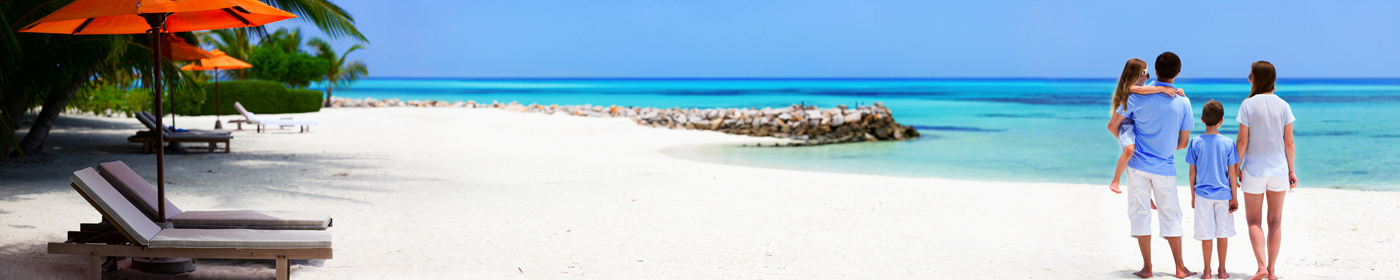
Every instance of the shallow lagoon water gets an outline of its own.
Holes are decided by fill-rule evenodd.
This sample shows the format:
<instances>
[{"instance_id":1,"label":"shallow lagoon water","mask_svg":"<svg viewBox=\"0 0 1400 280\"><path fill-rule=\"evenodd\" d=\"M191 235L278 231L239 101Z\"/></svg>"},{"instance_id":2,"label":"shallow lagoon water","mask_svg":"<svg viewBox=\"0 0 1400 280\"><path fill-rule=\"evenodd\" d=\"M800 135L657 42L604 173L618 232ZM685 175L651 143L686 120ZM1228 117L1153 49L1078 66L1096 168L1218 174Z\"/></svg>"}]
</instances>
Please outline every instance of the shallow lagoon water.
<instances>
[{"instance_id":1,"label":"shallow lagoon water","mask_svg":"<svg viewBox=\"0 0 1400 280\"><path fill-rule=\"evenodd\" d=\"M761 148L726 145L676 147L665 151L674 156L702 161L763 167L900 176L982 180L1108 184L1119 149L1106 128L1112 79L597 79L367 79L335 92L336 96L358 98L500 102L708 108L745 107L785 107L799 102L824 107L882 102L893 110L896 121L917 127L925 137L912 141L848 144L790 148ZM1400 122L1386 121L1400 118L1400 79L1282 79L1276 90L1294 108L1300 187L1381 190L1400 190ZM1250 86L1242 79L1184 79L1175 84L1186 90L1196 112L1207 100L1216 99L1227 107L1222 133L1233 138L1237 130L1235 115ZM1178 180L1185 185L1187 170L1178 151ZM1193 137L1202 133L1205 127L1198 122Z\"/></svg>"}]
</instances>

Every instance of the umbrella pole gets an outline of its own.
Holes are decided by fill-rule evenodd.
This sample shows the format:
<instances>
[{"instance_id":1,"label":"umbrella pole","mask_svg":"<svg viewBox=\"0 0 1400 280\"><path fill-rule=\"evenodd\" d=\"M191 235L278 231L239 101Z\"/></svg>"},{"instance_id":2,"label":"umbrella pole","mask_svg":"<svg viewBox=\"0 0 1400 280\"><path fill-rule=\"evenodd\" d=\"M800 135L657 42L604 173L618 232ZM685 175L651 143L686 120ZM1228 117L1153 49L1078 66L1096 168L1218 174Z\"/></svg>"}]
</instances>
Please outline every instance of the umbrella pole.
<instances>
[{"instance_id":1,"label":"umbrella pole","mask_svg":"<svg viewBox=\"0 0 1400 280\"><path fill-rule=\"evenodd\" d=\"M218 71L218 67L215 67L214 77L215 85L215 104L216 122L215 129L222 129L221 124L220 117L220 113L219 106L220 108L219 97L219 90L218 85L219 81L217 78Z\"/></svg>"},{"instance_id":2,"label":"umbrella pole","mask_svg":"<svg viewBox=\"0 0 1400 280\"><path fill-rule=\"evenodd\" d=\"M163 86L161 74L161 30L164 26L167 14L161 13L157 14L142 14L152 29L148 32L152 34L153 50L153 85L155 89L155 106L154 110L157 117L155 120L158 131L154 131L157 139L157 164L158 212L157 223L165 227L166 219L166 215L164 189L165 182L164 161L164 139L162 111L163 101Z\"/></svg>"}]
</instances>

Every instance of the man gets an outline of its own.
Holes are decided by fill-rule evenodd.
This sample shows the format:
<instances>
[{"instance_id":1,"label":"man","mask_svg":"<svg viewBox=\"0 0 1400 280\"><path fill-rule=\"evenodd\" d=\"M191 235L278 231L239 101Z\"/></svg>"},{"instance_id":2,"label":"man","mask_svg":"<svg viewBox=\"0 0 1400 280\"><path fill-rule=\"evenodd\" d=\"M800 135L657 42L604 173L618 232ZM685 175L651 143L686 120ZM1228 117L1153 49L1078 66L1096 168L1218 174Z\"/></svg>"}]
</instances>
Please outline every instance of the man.
<instances>
[{"instance_id":1,"label":"man","mask_svg":"<svg viewBox=\"0 0 1400 280\"><path fill-rule=\"evenodd\" d=\"M1195 124L1189 99L1183 96L1173 97L1165 93L1144 95L1135 93L1129 97L1123 116L1135 122L1134 132L1137 136L1135 143L1137 147L1128 163L1127 176L1128 212L1131 225L1131 235L1137 238L1143 259L1144 268L1133 274L1143 278L1151 277L1151 215L1150 206L1154 197L1159 215L1160 235L1167 240L1175 260L1177 279L1197 274L1186 269L1182 259L1181 244L1182 231L1181 226L1182 211L1178 200L1173 152L1187 147L1190 131ZM1157 57L1154 67L1157 73L1157 80L1147 85L1175 88L1172 83L1181 70L1181 63L1178 56L1171 52L1165 52Z\"/></svg>"}]
</instances>

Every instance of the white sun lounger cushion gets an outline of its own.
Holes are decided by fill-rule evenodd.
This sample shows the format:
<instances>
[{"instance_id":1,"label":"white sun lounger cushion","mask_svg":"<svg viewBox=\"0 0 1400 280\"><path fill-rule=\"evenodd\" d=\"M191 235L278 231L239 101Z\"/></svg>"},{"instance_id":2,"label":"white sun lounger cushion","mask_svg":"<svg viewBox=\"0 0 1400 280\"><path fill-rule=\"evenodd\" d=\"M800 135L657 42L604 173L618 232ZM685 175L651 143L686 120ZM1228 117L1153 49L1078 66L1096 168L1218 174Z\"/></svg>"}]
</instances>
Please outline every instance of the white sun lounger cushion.
<instances>
[{"instance_id":1,"label":"white sun lounger cushion","mask_svg":"<svg viewBox=\"0 0 1400 280\"><path fill-rule=\"evenodd\" d=\"M105 180L92 168L86 168L73 173L70 177L79 188L81 192L101 208L104 213L108 215L109 220L119 226L135 240L145 246L162 228L151 221Z\"/></svg>"},{"instance_id":2,"label":"white sun lounger cushion","mask_svg":"<svg viewBox=\"0 0 1400 280\"><path fill-rule=\"evenodd\" d=\"M235 102L234 107L249 121L258 123L263 125L284 126L302 126L319 125L319 121L313 120L295 120L261 117L252 112L247 111L239 102Z\"/></svg>"},{"instance_id":3,"label":"white sun lounger cushion","mask_svg":"<svg viewBox=\"0 0 1400 280\"><path fill-rule=\"evenodd\" d=\"M284 230L226 229L166 229L161 231L150 240L149 247L154 248L225 248L248 249L291 249L332 248L332 236L330 231Z\"/></svg>"},{"instance_id":4,"label":"white sun lounger cushion","mask_svg":"<svg viewBox=\"0 0 1400 280\"><path fill-rule=\"evenodd\" d=\"M331 214L325 213L302 212L296 211L271 211L249 210L229 210L225 211L187 211L168 218L180 228L192 227L194 228L207 227L215 228L232 226L253 228L260 227L274 227L325 228L329 226Z\"/></svg>"},{"instance_id":5,"label":"white sun lounger cushion","mask_svg":"<svg viewBox=\"0 0 1400 280\"><path fill-rule=\"evenodd\" d=\"M289 120L279 119L261 118L256 121L264 125L279 126L302 126L319 125L319 121L313 120Z\"/></svg>"}]
</instances>

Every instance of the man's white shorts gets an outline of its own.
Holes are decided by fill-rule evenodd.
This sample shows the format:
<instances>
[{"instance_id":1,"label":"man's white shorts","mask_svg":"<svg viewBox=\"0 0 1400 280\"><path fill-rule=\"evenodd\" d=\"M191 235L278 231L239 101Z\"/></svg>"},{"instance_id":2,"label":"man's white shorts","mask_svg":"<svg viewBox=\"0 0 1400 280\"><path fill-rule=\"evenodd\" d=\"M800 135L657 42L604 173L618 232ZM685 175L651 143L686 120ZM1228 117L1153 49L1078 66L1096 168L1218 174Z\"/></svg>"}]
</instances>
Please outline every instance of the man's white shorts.
<instances>
[{"instance_id":1,"label":"man's white shorts","mask_svg":"<svg viewBox=\"0 0 1400 280\"><path fill-rule=\"evenodd\" d=\"M1218 238L1227 238L1235 235L1234 215L1229 210L1229 201L1208 199L1193 194L1195 197L1194 212L1195 216L1195 231L1193 237L1197 240L1212 240Z\"/></svg>"},{"instance_id":2,"label":"man's white shorts","mask_svg":"<svg viewBox=\"0 0 1400 280\"><path fill-rule=\"evenodd\" d=\"M1280 192L1287 191L1290 186L1288 176L1278 176L1256 177L1248 174L1248 172L1243 172L1241 187L1243 192L1251 194L1261 194L1266 191Z\"/></svg>"},{"instance_id":3,"label":"man's white shorts","mask_svg":"<svg viewBox=\"0 0 1400 280\"><path fill-rule=\"evenodd\" d=\"M1151 200L1155 199L1158 210L1161 237L1179 237L1183 236L1181 225L1182 214L1178 200L1176 181L1176 177L1160 175L1145 172L1129 167L1126 172L1128 209L1127 213L1130 221L1132 236L1151 236Z\"/></svg>"}]
</instances>

